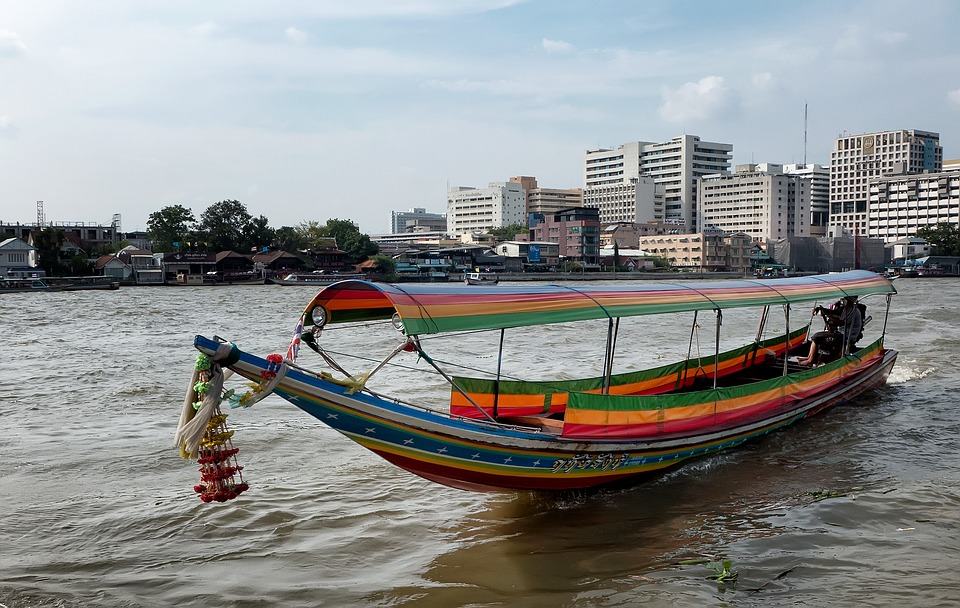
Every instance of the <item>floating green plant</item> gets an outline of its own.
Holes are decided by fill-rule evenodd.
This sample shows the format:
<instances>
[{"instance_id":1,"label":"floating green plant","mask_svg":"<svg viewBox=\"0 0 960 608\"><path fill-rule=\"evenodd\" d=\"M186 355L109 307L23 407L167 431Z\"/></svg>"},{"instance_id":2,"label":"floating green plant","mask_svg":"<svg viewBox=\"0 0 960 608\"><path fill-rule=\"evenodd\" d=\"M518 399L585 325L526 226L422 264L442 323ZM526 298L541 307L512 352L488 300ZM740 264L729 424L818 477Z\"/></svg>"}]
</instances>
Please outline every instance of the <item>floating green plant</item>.
<instances>
[{"instance_id":1,"label":"floating green plant","mask_svg":"<svg viewBox=\"0 0 960 608\"><path fill-rule=\"evenodd\" d=\"M726 558L725 560L707 563L707 568L712 570L714 572L706 578L714 580L721 584L735 581L738 577L738 573L732 569L732 561Z\"/></svg>"}]
</instances>

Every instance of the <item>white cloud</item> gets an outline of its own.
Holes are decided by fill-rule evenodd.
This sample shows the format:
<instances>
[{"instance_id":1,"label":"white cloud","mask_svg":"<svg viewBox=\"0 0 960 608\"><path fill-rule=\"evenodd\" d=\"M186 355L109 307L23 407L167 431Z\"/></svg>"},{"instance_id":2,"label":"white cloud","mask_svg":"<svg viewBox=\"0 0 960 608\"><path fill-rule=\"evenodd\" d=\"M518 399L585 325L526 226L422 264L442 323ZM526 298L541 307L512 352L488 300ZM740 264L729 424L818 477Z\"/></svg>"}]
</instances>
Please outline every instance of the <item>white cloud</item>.
<instances>
[{"instance_id":1,"label":"white cloud","mask_svg":"<svg viewBox=\"0 0 960 608\"><path fill-rule=\"evenodd\" d=\"M947 92L947 97L950 102L959 108L960 108L960 88Z\"/></svg>"},{"instance_id":2,"label":"white cloud","mask_svg":"<svg viewBox=\"0 0 960 608\"><path fill-rule=\"evenodd\" d=\"M547 38L543 38L541 43L544 50L551 53L560 53L572 51L574 48L573 44L560 40L555 40Z\"/></svg>"},{"instance_id":3,"label":"white cloud","mask_svg":"<svg viewBox=\"0 0 960 608\"><path fill-rule=\"evenodd\" d=\"M15 32L7 30L0 30L0 57L14 57L25 52L27 48L20 38Z\"/></svg>"},{"instance_id":4,"label":"white cloud","mask_svg":"<svg viewBox=\"0 0 960 608\"><path fill-rule=\"evenodd\" d=\"M834 45L835 52L843 54L857 54L872 53L884 47L892 48L900 45L909 39L907 32L887 30L882 28L864 27L858 24L845 27Z\"/></svg>"},{"instance_id":5,"label":"white cloud","mask_svg":"<svg viewBox=\"0 0 960 608\"><path fill-rule=\"evenodd\" d=\"M774 83L773 75L769 72L760 72L752 75L751 82L756 89L762 90L766 90L772 87Z\"/></svg>"},{"instance_id":6,"label":"white cloud","mask_svg":"<svg viewBox=\"0 0 960 608\"><path fill-rule=\"evenodd\" d=\"M662 103L659 108L660 115L665 121L678 123L688 121L704 120L716 117L729 109L732 104L733 97L723 77L712 75L703 78L696 82L688 82L676 88L664 88L662 92Z\"/></svg>"},{"instance_id":7,"label":"white cloud","mask_svg":"<svg viewBox=\"0 0 960 608\"><path fill-rule=\"evenodd\" d=\"M214 22L210 21L206 21L190 28L191 33L202 36L207 36L215 34L221 30L220 26Z\"/></svg>"},{"instance_id":8,"label":"white cloud","mask_svg":"<svg viewBox=\"0 0 960 608\"><path fill-rule=\"evenodd\" d=\"M8 115L0 115L0 137L7 136L13 136L16 132L16 127Z\"/></svg>"},{"instance_id":9,"label":"white cloud","mask_svg":"<svg viewBox=\"0 0 960 608\"><path fill-rule=\"evenodd\" d=\"M285 29L284 33L287 40L295 44L303 44L307 41L308 37L307 33L292 26Z\"/></svg>"},{"instance_id":10,"label":"white cloud","mask_svg":"<svg viewBox=\"0 0 960 608\"><path fill-rule=\"evenodd\" d=\"M467 79L444 80L438 79L427 80L426 85L432 88L458 93L480 93L498 96L523 96L531 93L533 89L530 84L518 80L496 79L485 80Z\"/></svg>"}]
</instances>

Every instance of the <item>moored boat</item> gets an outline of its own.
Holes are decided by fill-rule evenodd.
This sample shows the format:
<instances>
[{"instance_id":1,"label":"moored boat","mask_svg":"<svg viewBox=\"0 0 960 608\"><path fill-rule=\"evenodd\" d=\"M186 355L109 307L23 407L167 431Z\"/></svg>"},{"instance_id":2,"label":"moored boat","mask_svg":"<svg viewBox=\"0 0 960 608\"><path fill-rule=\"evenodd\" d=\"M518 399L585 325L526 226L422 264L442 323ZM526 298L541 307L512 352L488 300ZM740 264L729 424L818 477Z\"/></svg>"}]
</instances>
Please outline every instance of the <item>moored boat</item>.
<instances>
[{"instance_id":1,"label":"moored boat","mask_svg":"<svg viewBox=\"0 0 960 608\"><path fill-rule=\"evenodd\" d=\"M464 282L468 285L497 285L499 282L498 276L494 273L488 272L473 272L464 274Z\"/></svg>"},{"instance_id":2,"label":"moored boat","mask_svg":"<svg viewBox=\"0 0 960 608\"><path fill-rule=\"evenodd\" d=\"M110 277L100 276L80 276L76 277L57 277L0 279L0 293L41 292L78 291L97 290L117 290L120 286L119 282Z\"/></svg>"},{"instance_id":3,"label":"moored boat","mask_svg":"<svg viewBox=\"0 0 960 608\"><path fill-rule=\"evenodd\" d=\"M884 347L886 317L881 334L869 344L840 354L839 358L814 367L797 365L789 356L806 348L807 325L790 331L790 308L847 297L886 296L887 312L894 289L889 280L865 271L774 280L655 284L626 287L531 286L483 288L420 285L402 287L348 280L323 288L306 306L286 356L257 357L229 343L198 336L194 346L213 361L208 368L213 387L222 385L221 367L260 383L252 401L272 391L392 463L425 478L454 487L473 490L523 489L556 490L592 487L657 472L691 459L730 448L787 426L882 384L896 361L897 352ZM501 373L499 355L496 375L485 379L451 375L425 351L423 337L485 330L504 333L531 326L605 318L607 326L603 375L575 380L518 380ZM694 312L694 328L700 312L714 312L718 330L715 352L653 369L612 373L620 320L630 316ZM343 323L378 322L389 320L403 333L394 349L365 374L348 374L323 344L324 330ZM369 386L373 375L406 353L426 363L451 384L449 410L441 411L382 394ZM762 310L756 340L738 349L720 353L719 334L724 310L747 307ZM319 354L331 371L312 372L295 363L303 341ZM786 333L764 340L762 330L773 307L784 307ZM215 398L204 398L198 413L216 416L220 390ZM196 445L180 442L183 454L196 454ZM185 406L182 428L194 415ZM223 396L241 405L247 397Z\"/></svg>"},{"instance_id":4,"label":"moored boat","mask_svg":"<svg viewBox=\"0 0 960 608\"><path fill-rule=\"evenodd\" d=\"M291 286L294 285L323 286L330 285L343 280L362 279L363 275L359 274L323 273L315 273L299 274L293 273L280 277L267 278L267 282L271 284Z\"/></svg>"}]
</instances>

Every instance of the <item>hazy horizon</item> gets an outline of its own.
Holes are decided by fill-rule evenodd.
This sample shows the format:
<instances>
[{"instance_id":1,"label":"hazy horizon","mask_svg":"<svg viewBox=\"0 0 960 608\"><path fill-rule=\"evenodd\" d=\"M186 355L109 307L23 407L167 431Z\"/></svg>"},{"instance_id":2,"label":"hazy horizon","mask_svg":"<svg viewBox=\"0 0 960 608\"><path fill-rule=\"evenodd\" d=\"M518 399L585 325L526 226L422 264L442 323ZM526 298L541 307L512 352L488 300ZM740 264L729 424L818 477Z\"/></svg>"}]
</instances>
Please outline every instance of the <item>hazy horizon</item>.
<instances>
[{"instance_id":1,"label":"hazy horizon","mask_svg":"<svg viewBox=\"0 0 960 608\"><path fill-rule=\"evenodd\" d=\"M809 103L808 163L828 164L833 139L840 133L898 129L939 131L945 159L960 157L960 43L950 28L960 20L960 3L930 2L918 9L900 2L807 2L802 5L750 2L730 4L604 2L600 3L424 0L286 3L280 6L174 1L131 4L114 0L69 4L0 2L0 186L0 221L34 222L36 200L44 200L48 220L109 222L112 213L121 213L125 230L143 229L149 213L169 203L190 206L197 215L211 202L236 198L277 226L336 217L354 219L366 233L389 232L389 211L419 207L445 212L447 185L483 185L515 175L534 175L544 187L580 187L584 150L638 140L662 141L686 132L734 145L734 163L803 161L803 104Z\"/></svg>"}]
</instances>

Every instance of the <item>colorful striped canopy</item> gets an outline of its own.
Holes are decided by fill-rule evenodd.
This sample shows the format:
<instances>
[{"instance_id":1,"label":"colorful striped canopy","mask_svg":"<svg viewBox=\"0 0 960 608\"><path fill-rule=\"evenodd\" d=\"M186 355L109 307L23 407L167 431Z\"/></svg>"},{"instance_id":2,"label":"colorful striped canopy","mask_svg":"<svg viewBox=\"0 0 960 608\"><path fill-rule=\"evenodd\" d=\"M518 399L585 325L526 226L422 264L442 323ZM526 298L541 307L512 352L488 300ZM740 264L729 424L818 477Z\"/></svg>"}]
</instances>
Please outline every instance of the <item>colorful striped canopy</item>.
<instances>
[{"instance_id":1,"label":"colorful striped canopy","mask_svg":"<svg viewBox=\"0 0 960 608\"><path fill-rule=\"evenodd\" d=\"M391 318L396 311L407 335L433 334L453 331L506 328L585 320L680 312L833 300L843 297L896 293L892 283L882 276L866 271L851 271L843 273L767 280L732 280L677 283L662 281L647 281L631 285L577 286L555 285L480 286L419 284L397 285L350 280L336 283L321 290L305 309L305 321L308 325Z\"/></svg>"}]
</instances>

